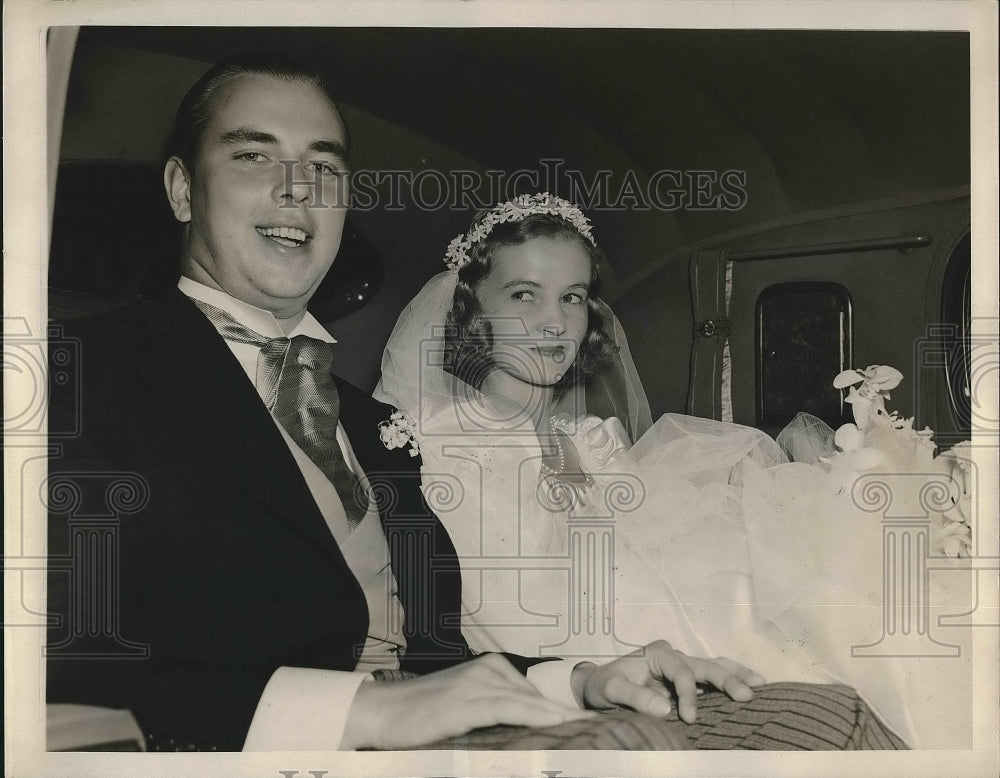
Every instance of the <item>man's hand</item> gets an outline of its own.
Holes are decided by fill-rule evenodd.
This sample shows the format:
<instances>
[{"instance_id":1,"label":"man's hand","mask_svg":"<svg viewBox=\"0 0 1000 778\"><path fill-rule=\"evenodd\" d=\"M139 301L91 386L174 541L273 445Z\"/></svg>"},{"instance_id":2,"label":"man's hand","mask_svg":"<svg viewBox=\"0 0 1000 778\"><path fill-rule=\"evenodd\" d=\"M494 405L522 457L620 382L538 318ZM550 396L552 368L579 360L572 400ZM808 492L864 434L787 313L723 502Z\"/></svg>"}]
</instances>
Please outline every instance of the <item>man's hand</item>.
<instances>
[{"instance_id":1,"label":"man's hand","mask_svg":"<svg viewBox=\"0 0 1000 778\"><path fill-rule=\"evenodd\" d=\"M662 717L670 713L671 705L665 682L671 683L677 696L678 714L684 722L693 723L696 717L697 683L708 683L725 692L736 701L748 701L752 696L751 686L763 684L765 680L753 671L727 658L705 659L690 657L674 649L665 641L658 641L600 667L587 662L573 669L571 681L576 700L589 708L599 709L617 706L625 706L640 712Z\"/></svg>"},{"instance_id":2,"label":"man's hand","mask_svg":"<svg viewBox=\"0 0 1000 778\"><path fill-rule=\"evenodd\" d=\"M500 654L489 654L457 666L411 680L382 683L363 683L352 703L341 745L344 750L362 748L403 749L463 734L476 728L501 724L537 727L546 727L593 715L588 711L567 707L544 697Z\"/></svg>"}]
</instances>

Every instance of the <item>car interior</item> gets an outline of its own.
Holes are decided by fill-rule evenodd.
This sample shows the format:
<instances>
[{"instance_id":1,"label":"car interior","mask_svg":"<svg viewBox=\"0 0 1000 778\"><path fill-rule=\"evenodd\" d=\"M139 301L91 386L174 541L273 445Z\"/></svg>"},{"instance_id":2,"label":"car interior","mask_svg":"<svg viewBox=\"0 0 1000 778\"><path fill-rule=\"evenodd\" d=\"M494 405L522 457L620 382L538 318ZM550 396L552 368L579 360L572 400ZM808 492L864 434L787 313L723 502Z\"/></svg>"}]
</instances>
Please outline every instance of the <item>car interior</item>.
<instances>
[{"instance_id":1,"label":"car interior","mask_svg":"<svg viewBox=\"0 0 1000 778\"><path fill-rule=\"evenodd\" d=\"M162 294L177 283L181 233L164 196L161 172L173 115L184 92L214 62L242 51L282 52L323 72L336 95L352 141L351 164L356 196L339 253L310 308L338 340L333 369L369 393L378 381L382 350L403 306L442 265L445 249L481 205L523 192L548 191L579 200L602 250L601 294L620 318L655 418L671 411L749 425L775 435L799 411L809 411L835 428L852 418L845 394L831 383L840 371L876 364L897 366L906 382L893 393L893 406L918 429L931 426L943 448L971 435L970 378L976 356L970 344L972 282L969 34L933 31L374 27L89 27L52 29L48 46L59 49L66 86L65 103L49 110L57 174L51 231L48 311L51 320L88 316ZM50 723L50 748L84 748L94 732L80 733L78 710ZM465 199L450 197L460 174L474 183Z\"/></svg>"}]
</instances>

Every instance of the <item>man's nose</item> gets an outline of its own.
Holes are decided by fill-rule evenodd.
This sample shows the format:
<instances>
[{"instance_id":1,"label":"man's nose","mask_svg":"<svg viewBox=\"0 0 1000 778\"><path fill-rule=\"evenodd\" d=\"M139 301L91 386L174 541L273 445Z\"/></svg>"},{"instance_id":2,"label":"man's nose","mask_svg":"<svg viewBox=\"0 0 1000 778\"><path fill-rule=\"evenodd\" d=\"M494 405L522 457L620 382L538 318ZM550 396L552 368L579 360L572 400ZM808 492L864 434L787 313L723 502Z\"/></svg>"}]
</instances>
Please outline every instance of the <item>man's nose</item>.
<instances>
[{"instance_id":1,"label":"man's nose","mask_svg":"<svg viewBox=\"0 0 1000 778\"><path fill-rule=\"evenodd\" d=\"M274 198L282 204L300 204L311 200L314 196L317 185L317 177L308 170L305 165L298 161L287 160L277 167L279 179L275 182Z\"/></svg>"}]
</instances>

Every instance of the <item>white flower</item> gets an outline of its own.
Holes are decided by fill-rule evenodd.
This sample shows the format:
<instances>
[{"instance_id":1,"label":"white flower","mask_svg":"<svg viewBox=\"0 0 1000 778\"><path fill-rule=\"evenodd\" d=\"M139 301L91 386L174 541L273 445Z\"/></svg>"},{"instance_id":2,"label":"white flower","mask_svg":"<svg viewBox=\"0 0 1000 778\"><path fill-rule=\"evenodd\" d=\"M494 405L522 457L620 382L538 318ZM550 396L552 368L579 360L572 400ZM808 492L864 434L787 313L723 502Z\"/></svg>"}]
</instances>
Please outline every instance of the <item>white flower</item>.
<instances>
[{"instance_id":1,"label":"white flower","mask_svg":"<svg viewBox=\"0 0 1000 778\"><path fill-rule=\"evenodd\" d=\"M856 391L872 400L879 392L887 399L889 399L888 391L899 385L903 377L901 372L890 366L873 365L861 370L847 370L840 373L834 380L834 387L840 389L857 383L861 384Z\"/></svg>"},{"instance_id":2,"label":"white flower","mask_svg":"<svg viewBox=\"0 0 1000 778\"><path fill-rule=\"evenodd\" d=\"M894 368L882 365L872 365L862 370L846 370L837 375L833 383L838 390L850 387L846 401L851 403L856 424L844 424L835 434L835 443L841 451L823 460L830 467L830 476L842 491L848 491L859 473L876 470L882 472L943 475L948 479L949 499L941 508L930 512L930 553L935 556L966 557L971 556L973 509L971 447L969 442L960 443L934 459L933 430L913 430L914 418L901 418L897 411L887 412L884 402L890 398L889 391L899 385L904 376Z\"/></svg>"},{"instance_id":3,"label":"white flower","mask_svg":"<svg viewBox=\"0 0 1000 778\"><path fill-rule=\"evenodd\" d=\"M953 522L945 520L938 523L932 523L930 535L931 553L935 555L942 555L950 557L962 557L966 558L970 557L971 539L971 529L969 525L961 522Z\"/></svg>"},{"instance_id":4,"label":"white flower","mask_svg":"<svg viewBox=\"0 0 1000 778\"><path fill-rule=\"evenodd\" d=\"M846 370L837 375L832 385L838 389L850 388L846 401L851 404L857 426L863 430L867 428L873 415L886 414L885 401L891 398L889 391L899 385L903 377L901 372L890 366L872 365L862 370ZM857 388L853 384L861 384Z\"/></svg>"},{"instance_id":5,"label":"white flower","mask_svg":"<svg viewBox=\"0 0 1000 778\"><path fill-rule=\"evenodd\" d=\"M939 514L932 517L931 538L931 548L933 553L954 557L971 557L971 525L973 518L973 495L971 445L967 440L956 445L936 458L935 462L943 466L950 479L951 505Z\"/></svg>"},{"instance_id":6,"label":"white flower","mask_svg":"<svg viewBox=\"0 0 1000 778\"><path fill-rule=\"evenodd\" d=\"M405 411L397 410L390 415L389 419L378 424L380 439L388 450L410 446L409 456L414 457L419 454L419 444L414 435L416 425L413 419Z\"/></svg>"}]
</instances>

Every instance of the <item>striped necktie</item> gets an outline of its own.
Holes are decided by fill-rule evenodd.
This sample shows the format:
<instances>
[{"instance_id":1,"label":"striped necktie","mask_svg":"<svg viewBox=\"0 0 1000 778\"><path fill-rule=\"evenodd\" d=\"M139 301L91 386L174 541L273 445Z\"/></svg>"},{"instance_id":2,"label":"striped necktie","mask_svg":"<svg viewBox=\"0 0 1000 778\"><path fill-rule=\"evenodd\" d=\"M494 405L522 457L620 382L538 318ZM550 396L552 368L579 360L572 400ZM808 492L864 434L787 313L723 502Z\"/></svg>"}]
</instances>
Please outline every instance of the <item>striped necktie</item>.
<instances>
[{"instance_id":1,"label":"striped necktie","mask_svg":"<svg viewBox=\"0 0 1000 778\"><path fill-rule=\"evenodd\" d=\"M267 408L295 442L325 474L337 491L346 514L349 528L353 530L363 518L367 510L368 499L357 478L345 462L336 438L339 413L339 394L331 374L332 352L328 343L306 336L267 338L241 324L220 308L192 298L192 302L205 314L225 340L259 347L255 385Z\"/></svg>"}]
</instances>

